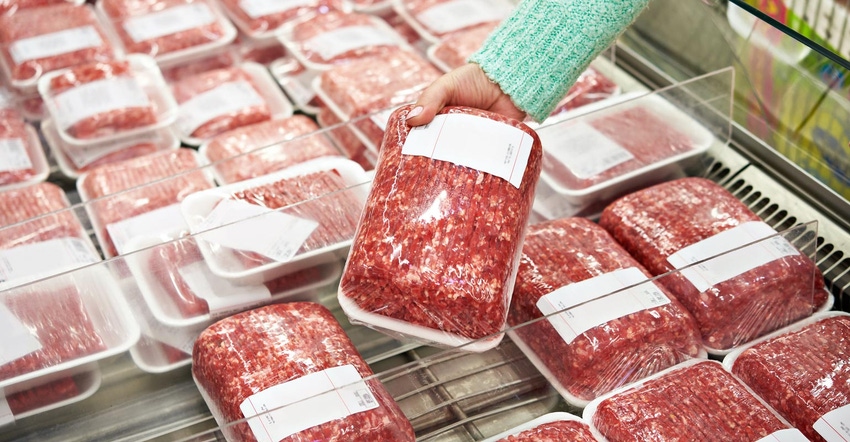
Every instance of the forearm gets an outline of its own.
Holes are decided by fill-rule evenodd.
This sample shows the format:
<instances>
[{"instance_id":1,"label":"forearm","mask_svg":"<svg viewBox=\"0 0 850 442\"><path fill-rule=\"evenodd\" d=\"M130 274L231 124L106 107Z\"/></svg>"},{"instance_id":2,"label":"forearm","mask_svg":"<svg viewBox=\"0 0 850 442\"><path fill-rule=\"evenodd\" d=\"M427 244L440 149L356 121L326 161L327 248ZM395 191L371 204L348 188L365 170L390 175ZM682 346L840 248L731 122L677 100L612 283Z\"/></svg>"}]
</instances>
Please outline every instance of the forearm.
<instances>
[{"instance_id":1,"label":"forearm","mask_svg":"<svg viewBox=\"0 0 850 442\"><path fill-rule=\"evenodd\" d=\"M628 27L645 7L649 0L523 0L514 11L491 35L479 51L472 55L469 61L479 64L489 78L496 82L517 106L538 122L545 119L593 59L613 43L620 33Z\"/></svg>"}]
</instances>

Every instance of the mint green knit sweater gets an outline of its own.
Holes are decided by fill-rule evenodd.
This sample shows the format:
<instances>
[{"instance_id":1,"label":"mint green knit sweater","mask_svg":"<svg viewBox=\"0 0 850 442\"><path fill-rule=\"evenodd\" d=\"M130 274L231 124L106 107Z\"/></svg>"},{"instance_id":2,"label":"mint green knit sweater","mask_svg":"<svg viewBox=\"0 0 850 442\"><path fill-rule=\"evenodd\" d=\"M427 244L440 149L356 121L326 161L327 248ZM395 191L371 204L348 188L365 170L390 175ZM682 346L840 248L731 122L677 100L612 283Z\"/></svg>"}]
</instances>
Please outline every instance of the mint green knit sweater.
<instances>
[{"instance_id":1,"label":"mint green knit sweater","mask_svg":"<svg viewBox=\"0 0 850 442\"><path fill-rule=\"evenodd\" d=\"M595 57L612 44L619 35L639 14L650 0L522 0L513 12L488 38L479 51L470 56L469 61L479 64L490 79L497 83L518 107L538 122L545 119Z\"/></svg>"}]
</instances>

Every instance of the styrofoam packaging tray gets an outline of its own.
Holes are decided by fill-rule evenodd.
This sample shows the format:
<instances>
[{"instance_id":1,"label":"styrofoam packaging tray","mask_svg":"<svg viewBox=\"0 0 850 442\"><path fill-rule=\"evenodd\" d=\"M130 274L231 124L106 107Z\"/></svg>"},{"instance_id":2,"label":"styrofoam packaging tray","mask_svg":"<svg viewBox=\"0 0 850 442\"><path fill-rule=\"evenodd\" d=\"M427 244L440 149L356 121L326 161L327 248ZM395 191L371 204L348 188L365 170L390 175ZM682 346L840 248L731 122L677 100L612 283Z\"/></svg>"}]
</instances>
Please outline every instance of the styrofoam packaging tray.
<instances>
[{"instance_id":1,"label":"styrofoam packaging tray","mask_svg":"<svg viewBox=\"0 0 850 442\"><path fill-rule=\"evenodd\" d=\"M154 59L146 55L130 54L125 59L129 62L131 76L145 93L156 112L157 122L151 125L127 130L100 137L83 139L74 137L65 130L57 127L60 137L68 144L78 146L85 146L95 143L121 140L130 137L156 129L164 128L174 123L177 117L177 105ZM57 108L53 98L73 89L55 95L50 88L50 83L52 79L76 68L72 67L48 73L42 76L38 83L38 90L44 102L51 119L55 120L62 113Z\"/></svg>"},{"instance_id":2,"label":"styrofoam packaging tray","mask_svg":"<svg viewBox=\"0 0 850 442\"><path fill-rule=\"evenodd\" d=\"M280 41L295 58L300 63L309 70L321 71L330 69L336 64L332 62L328 63L317 62L309 59L306 54L302 51L301 43L293 39L292 32L294 27L300 24L311 20L314 16L306 16L306 17L290 22L281 27L279 31L276 35ZM365 14L361 14L370 18L372 26L382 31L387 37L391 37L399 48L413 52L417 52L413 48L398 32L382 19L376 16Z\"/></svg>"},{"instance_id":3,"label":"styrofoam packaging tray","mask_svg":"<svg viewBox=\"0 0 850 442\"><path fill-rule=\"evenodd\" d=\"M360 5L357 0L353 0L351 3L353 4L353 9L355 12L359 12L376 15L384 15L393 11L392 0L377 0L370 2L372 4L366 5Z\"/></svg>"},{"instance_id":4,"label":"styrofoam packaging tray","mask_svg":"<svg viewBox=\"0 0 850 442\"><path fill-rule=\"evenodd\" d=\"M564 412L554 412L546 414L506 431L486 439L481 442L495 442L520 433L527 430L535 428L543 424L565 421L571 421L580 422L586 424L581 418L572 414Z\"/></svg>"},{"instance_id":5,"label":"styrofoam packaging tray","mask_svg":"<svg viewBox=\"0 0 850 442\"><path fill-rule=\"evenodd\" d=\"M393 8L397 14L403 18L423 39L431 43L439 43L440 37L429 31L423 23L417 18L415 18L407 8L404 0L390 0ZM490 21L502 21L516 5L507 0L481 0L483 5L485 2L488 10L496 11L502 9L502 18L495 20L486 20L477 22L470 20L468 24L455 30L461 29ZM454 31L450 29L448 32ZM439 4L434 6L441 6Z\"/></svg>"},{"instance_id":6,"label":"styrofoam packaging tray","mask_svg":"<svg viewBox=\"0 0 850 442\"><path fill-rule=\"evenodd\" d=\"M228 199L232 193L275 182L284 179L292 178L316 172L336 170L348 186L356 186L367 182L364 170L356 162L340 157L322 157L298 164L274 173L244 181L195 193L187 197L181 204L181 209L193 235L196 235L198 246L212 273L226 279L249 285L265 282L296 271L330 262L345 256L352 239L297 255L287 262L271 262L248 269L240 262L231 249L225 248L220 252L199 234L199 230L208 215L221 200ZM369 190L366 186L360 186L345 191L354 191L360 196L364 204Z\"/></svg>"},{"instance_id":7,"label":"styrofoam packaging tray","mask_svg":"<svg viewBox=\"0 0 850 442\"><path fill-rule=\"evenodd\" d=\"M243 34L254 39L259 39L274 38L276 33L287 23L283 24L279 27L260 32L255 31L251 29L248 23L246 23L234 14L228 12L227 14L230 19ZM349 13L354 10L350 0L339 0L342 7L338 9L340 12ZM297 3L309 3L309 2L302 1L290 2L295 4L291 8L298 8L301 6ZM226 12L227 11L226 7L222 6ZM308 16L313 14L304 14Z\"/></svg>"},{"instance_id":8,"label":"styrofoam packaging tray","mask_svg":"<svg viewBox=\"0 0 850 442\"><path fill-rule=\"evenodd\" d=\"M82 401L90 397L100 388L102 381L102 377L101 372L97 363L89 363L76 368L70 371L66 376L72 376L78 389L78 394L72 397L40 407L19 414L13 415L16 420L23 419L43 413ZM6 391L7 396L12 391Z\"/></svg>"},{"instance_id":9,"label":"styrofoam packaging tray","mask_svg":"<svg viewBox=\"0 0 850 442\"><path fill-rule=\"evenodd\" d=\"M41 182L45 181L49 174L49 165L41 141L35 128L30 124L25 124L28 140L26 144L27 155L32 165L35 175L25 180L18 182L0 185L0 191L10 190L24 187Z\"/></svg>"},{"instance_id":10,"label":"styrofoam packaging tray","mask_svg":"<svg viewBox=\"0 0 850 442\"><path fill-rule=\"evenodd\" d=\"M439 58L436 54L437 48L438 50L442 41L439 41L428 46L426 50L426 56L430 62L443 72L450 72L452 69L445 61Z\"/></svg>"},{"instance_id":11,"label":"styrofoam packaging tray","mask_svg":"<svg viewBox=\"0 0 850 442\"><path fill-rule=\"evenodd\" d=\"M59 135L51 118L41 122L41 128L45 139L62 174L71 179L77 179L83 172L69 159L68 150L100 151L94 159L146 142L150 142L156 145L158 150L179 149L180 141L169 127L158 129L132 137L112 142L106 142L89 145L83 147L68 145Z\"/></svg>"},{"instance_id":12,"label":"styrofoam packaging tray","mask_svg":"<svg viewBox=\"0 0 850 442\"><path fill-rule=\"evenodd\" d=\"M127 351L139 339L140 329L132 312L121 294L121 288L110 272L103 266L96 264L83 268L77 269L71 272L50 278L37 283L38 290L43 291L53 288L58 290L70 286L79 286L78 294L96 333L100 336L106 348L102 351L66 361L21 375L0 381L0 387L7 391L20 391L42 384L46 381L58 379L72 373L81 366ZM8 293L37 286L33 285L11 289Z\"/></svg>"},{"instance_id":13,"label":"styrofoam packaging tray","mask_svg":"<svg viewBox=\"0 0 850 442\"><path fill-rule=\"evenodd\" d=\"M177 64L197 56L201 56L232 43L236 38L238 34L236 27L231 22L215 1L199 0L209 8L215 17L216 23L220 25L223 31L223 36L217 40L203 44L154 56L156 63L162 66ZM102 22L106 24L106 31L110 34L110 38L125 52L126 52L123 42L118 36L114 26L121 26L113 21L105 11L101 0L98 0L95 5L95 10Z\"/></svg>"},{"instance_id":14,"label":"styrofoam packaging tray","mask_svg":"<svg viewBox=\"0 0 850 442\"><path fill-rule=\"evenodd\" d=\"M163 349L163 344L143 334L138 343L130 348L129 352L135 364L143 371L154 374L159 374L164 373L186 366L191 365L192 359L189 354L185 358L175 362L168 361Z\"/></svg>"},{"instance_id":15,"label":"styrofoam packaging tray","mask_svg":"<svg viewBox=\"0 0 850 442\"><path fill-rule=\"evenodd\" d=\"M572 111L566 112L556 121L534 129L545 136L548 127L553 127L562 124L573 124L568 121L580 116L598 111L595 117L601 116L608 112L615 113L622 110L627 106L645 107L677 130L689 136L693 144L693 148L686 152L671 156L582 189L569 189L546 171L542 171L540 179L571 204L579 206L600 200L608 199L642 186L651 178L671 174L680 169L682 164L707 151L715 140L711 132L682 111L676 108L673 104L654 94L645 95L641 92L624 94L584 106ZM564 139L558 141L564 143Z\"/></svg>"},{"instance_id":16,"label":"styrofoam packaging tray","mask_svg":"<svg viewBox=\"0 0 850 442\"><path fill-rule=\"evenodd\" d=\"M251 62L244 62L237 65L250 76L253 84L269 108L271 119L278 119L287 118L293 115L294 111L293 105L284 94L267 68L257 63ZM178 135L183 143L195 147L200 146L205 140L178 131Z\"/></svg>"},{"instance_id":17,"label":"styrofoam packaging tray","mask_svg":"<svg viewBox=\"0 0 850 442\"><path fill-rule=\"evenodd\" d=\"M134 241L139 251L126 256L130 269L133 274L145 301L155 320L169 327L182 328L207 325L220 318L226 316L229 312L209 313L187 318L182 315L155 279L155 274L150 270L149 259L159 241L148 238L139 238ZM293 299L312 299L311 294L317 289L333 283L341 272L341 265L330 263L323 270L320 279L295 288L276 293L271 293L270 297L259 302L232 307L230 311L247 309L257 306ZM213 280L209 280L211 286L217 283Z\"/></svg>"},{"instance_id":18,"label":"styrofoam packaging tray","mask_svg":"<svg viewBox=\"0 0 850 442\"><path fill-rule=\"evenodd\" d=\"M312 88L313 79L318 75L318 71L311 71L304 68L301 73L293 74L292 72L303 66L291 55L287 56L271 63L269 70L279 85L298 108L305 113L312 115L317 115L320 109L310 103L316 95L315 91Z\"/></svg>"}]
</instances>

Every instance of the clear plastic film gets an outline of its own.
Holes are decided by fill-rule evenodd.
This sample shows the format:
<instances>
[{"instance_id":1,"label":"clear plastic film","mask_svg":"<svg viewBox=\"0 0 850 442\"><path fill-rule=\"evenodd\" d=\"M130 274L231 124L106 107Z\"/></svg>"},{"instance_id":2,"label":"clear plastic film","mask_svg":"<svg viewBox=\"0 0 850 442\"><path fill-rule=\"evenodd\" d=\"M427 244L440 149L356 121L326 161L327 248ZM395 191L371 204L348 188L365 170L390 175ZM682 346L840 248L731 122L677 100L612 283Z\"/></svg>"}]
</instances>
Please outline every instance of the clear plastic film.
<instances>
[{"instance_id":1,"label":"clear plastic film","mask_svg":"<svg viewBox=\"0 0 850 442\"><path fill-rule=\"evenodd\" d=\"M226 184L266 175L308 160L328 156L339 156L343 155L325 134L315 133L320 127L311 119L302 115L295 115L288 118L264 122L240 128L221 134L204 143L198 151L212 164L219 183Z\"/></svg>"},{"instance_id":2,"label":"clear plastic film","mask_svg":"<svg viewBox=\"0 0 850 442\"><path fill-rule=\"evenodd\" d=\"M434 44L429 47L427 54L432 62L446 72L459 67L467 63L468 57L478 50L492 31L494 30L498 23L486 23L467 29L453 32L444 36L439 42Z\"/></svg>"},{"instance_id":3,"label":"clear plastic film","mask_svg":"<svg viewBox=\"0 0 850 442\"><path fill-rule=\"evenodd\" d=\"M592 433L588 424L575 415L563 412L553 412L541 416L505 432L487 439L483 442L546 442L550 441L593 442L600 441Z\"/></svg>"},{"instance_id":4,"label":"clear plastic film","mask_svg":"<svg viewBox=\"0 0 850 442\"><path fill-rule=\"evenodd\" d=\"M21 419L67 405L84 400L94 394L101 384L101 373L96 363L89 363L68 371L65 376L35 384L27 384L26 386L8 387L6 393L5 400L15 420Z\"/></svg>"},{"instance_id":5,"label":"clear plastic film","mask_svg":"<svg viewBox=\"0 0 850 442\"><path fill-rule=\"evenodd\" d=\"M498 23L505 19L514 6L510 1L504 0L495 1L491 0L393 0L393 7L396 12L407 20L410 25L425 39L432 42L437 42L448 34L486 23Z\"/></svg>"},{"instance_id":6,"label":"clear plastic film","mask_svg":"<svg viewBox=\"0 0 850 442\"><path fill-rule=\"evenodd\" d=\"M828 306L831 298L824 288L823 276L812 260L766 224L742 202L718 184L703 178L690 177L667 182L632 193L614 202L603 211L600 223L627 250L654 275L663 275L657 281L670 291L696 319L705 346L711 354L725 354L731 349L812 314L816 310ZM804 226L790 234L800 236L808 228Z\"/></svg>"},{"instance_id":7,"label":"clear plastic film","mask_svg":"<svg viewBox=\"0 0 850 442\"><path fill-rule=\"evenodd\" d=\"M482 351L497 345L502 336L519 258L540 167L541 148L536 134L522 123L480 110L450 107L443 110L429 127L411 129L404 121L411 106L403 106L391 115L372 186L340 285L339 302L352 321L387 331L391 333L445 346L455 346L478 341L464 349ZM450 157L459 151L466 158ZM430 138L439 134L440 142Z\"/></svg>"},{"instance_id":8,"label":"clear plastic film","mask_svg":"<svg viewBox=\"0 0 850 442\"><path fill-rule=\"evenodd\" d=\"M38 79L44 74L55 70L86 63L109 61L116 57L117 53L91 7L86 5L61 4L47 7L24 9L0 17L0 47L2 64L13 86L28 91L34 91Z\"/></svg>"},{"instance_id":9,"label":"clear plastic film","mask_svg":"<svg viewBox=\"0 0 850 442\"><path fill-rule=\"evenodd\" d=\"M582 407L597 396L660 371L690 358L706 356L696 322L680 303L662 287L648 281L652 276L602 228L586 218L567 218L531 225L525 240L508 320L509 325L518 327L508 332L510 337L551 377L551 381L570 404ZM546 319L522 325L546 315ZM567 292L571 285L582 288Z\"/></svg>"},{"instance_id":10,"label":"clear plastic film","mask_svg":"<svg viewBox=\"0 0 850 442\"><path fill-rule=\"evenodd\" d=\"M9 109L0 109L0 191L31 184L45 180L49 173L49 169L42 145L37 133L33 127L25 122L23 118L17 111Z\"/></svg>"},{"instance_id":11,"label":"clear plastic film","mask_svg":"<svg viewBox=\"0 0 850 442\"><path fill-rule=\"evenodd\" d=\"M293 56L289 54L288 55L275 61L269 65L269 70L275 78L278 83L288 96L299 109L305 113L312 115L316 115L321 107L325 107L321 99L317 96L312 84L319 72L307 69Z\"/></svg>"},{"instance_id":12,"label":"clear plastic film","mask_svg":"<svg viewBox=\"0 0 850 442\"><path fill-rule=\"evenodd\" d=\"M75 4L79 4L82 2L78 0L2 0L0 3L0 15L13 13L19 10L47 6L51 5L68 3Z\"/></svg>"},{"instance_id":13,"label":"clear plastic film","mask_svg":"<svg viewBox=\"0 0 850 442\"><path fill-rule=\"evenodd\" d=\"M850 404L850 367L847 363L850 358L850 314L842 312L817 313L810 318L780 330L767 337L727 355L723 362L726 367L811 440L821 442L839 436L841 418L837 416L835 421L830 422L828 413L836 412Z\"/></svg>"},{"instance_id":14,"label":"clear plastic film","mask_svg":"<svg viewBox=\"0 0 850 442\"><path fill-rule=\"evenodd\" d=\"M368 150L365 145L352 130L350 126L342 124L341 120L333 111L324 106L320 108L316 118L319 125L324 129L327 134L347 157L358 163L364 170L369 171L374 169L376 161L376 154Z\"/></svg>"},{"instance_id":15,"label":"clear plastic film","mask_svg":"<svg viewBox=\"0 0 850 442\"><path fill-rule=\"evenodd\" d=\"M238 314L216 323L204 331L196 342L193 354L192 375L227 440L252 441L257 440L310 441L318 439L330 441L372 441L376 440L413 441L415 437L410 423L381 383L372 377L372 372L331 313L323 305L312 303L289 303L269 306ZM291 393L273 398L268 393L279 391L293 391L297 384L305 393L301 395ZM339 401L345 401L347 407L340 407Z\"/></svg>"},{"instance_id":16,"label":"clear plastic film","mask_svg":"<svg viewBox=\"0 0 850 442\"><path fill-rule=\"evenodd\" d=\"M288 56L287 50L278 40L273 38L261 39L254 39L240 35L234 43L236 52L238 53L240 60L244 61L257 63L268 67L273 63Z\"/></svg>"},{"instance_id":17,"label":"clear plastic film","mask_svg":"<svg viewBox=\"0 0 850 442\"><path fill-rule=\"evenodd\" d=\"M261 39L273 36L275 31L286 23L306 16L327 13L333 11L348 12L351 8L348 0L308 0L288 1L266 0L222 0L222 4L230 17L243 33L253 38Z\"/></svg>"}]
</instances>

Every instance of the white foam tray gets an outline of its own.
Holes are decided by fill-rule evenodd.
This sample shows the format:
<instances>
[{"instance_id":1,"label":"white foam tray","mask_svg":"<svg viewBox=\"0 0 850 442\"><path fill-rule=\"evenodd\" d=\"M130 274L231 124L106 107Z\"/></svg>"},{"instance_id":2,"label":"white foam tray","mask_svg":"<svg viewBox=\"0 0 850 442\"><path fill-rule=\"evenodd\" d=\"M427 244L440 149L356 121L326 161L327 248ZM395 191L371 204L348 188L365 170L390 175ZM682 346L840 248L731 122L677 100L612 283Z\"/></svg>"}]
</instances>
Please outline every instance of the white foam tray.
<instances>
[{"instance_id":1,"label":"white foam tray","mask_svg":"<svg viewBox=\"0 0 850 442\"><path fill-rule=\"evenodd\" d=\"M40 139L34 127L30 124L25 125L28 140L25 141L27 154L32 165L35 175L25 180L19 182L0 185L0 192L8 190L17 189L45 181L49 175L49 165Z\"/></svg>"}]
</instances>

